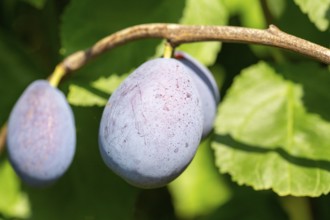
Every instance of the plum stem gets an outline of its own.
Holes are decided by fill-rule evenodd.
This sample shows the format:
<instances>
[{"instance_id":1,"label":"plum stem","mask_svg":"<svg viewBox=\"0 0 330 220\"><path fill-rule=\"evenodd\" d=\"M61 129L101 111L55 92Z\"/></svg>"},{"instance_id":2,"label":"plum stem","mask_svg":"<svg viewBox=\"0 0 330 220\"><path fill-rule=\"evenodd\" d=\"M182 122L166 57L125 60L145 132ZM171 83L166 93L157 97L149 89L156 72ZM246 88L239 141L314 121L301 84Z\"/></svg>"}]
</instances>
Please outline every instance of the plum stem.
<instances>
[{"instance_id":1,"label":"plum stem","mask_svg":"<svg viewBox=\"0 0 330 220\"><path fill-rule=\"evenodd\" d=\"M64 69L62 65L57 65L53 73L52 73L48 79L49 82L51 86L56 87L57 87L59 83L66 73L65 68Z\"/></svg>"},{"instance_id":2,"label":"plum stem","mask_svg":"<svg viewBox=\"0 0 330 220\"><path fill-rule=\"evenodd\" d=\"M171 58L173 56L174 48L169 42L165 42L163 57L164 58Z\"/></svg>"}]
</instances>

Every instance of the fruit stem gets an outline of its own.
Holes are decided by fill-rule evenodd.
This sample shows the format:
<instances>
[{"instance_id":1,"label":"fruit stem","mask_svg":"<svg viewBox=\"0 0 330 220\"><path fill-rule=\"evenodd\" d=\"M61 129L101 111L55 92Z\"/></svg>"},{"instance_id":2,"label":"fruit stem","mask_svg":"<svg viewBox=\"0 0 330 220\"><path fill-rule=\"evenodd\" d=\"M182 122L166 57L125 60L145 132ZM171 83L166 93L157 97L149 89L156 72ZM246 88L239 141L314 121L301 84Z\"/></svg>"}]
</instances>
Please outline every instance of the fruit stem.
<instances>
[{"instance_id":1,"label":"fruit stem","mask_svg":"<svg viewBox=\"0 0 330 220\"><path fill-rule=\"evenodd\" d=\"M63 65L57 65L54 71L50 76L48 79L49 82L51 86L56 87L57 87L59 83L63 77L66 73L65 68L64 70Z\"/></svg>"},{"instance_id":2,"label":"fruit stem","mask_svg":"<svg viewBox=\"0 0 330 220\"><path fill-rule=\"evenodd\" d=\"M173 55L174 51L174 47L172 47L172 46L167 40L165 43L164 49L163 58L171 58Z\"/></svg>"}]
</instances>

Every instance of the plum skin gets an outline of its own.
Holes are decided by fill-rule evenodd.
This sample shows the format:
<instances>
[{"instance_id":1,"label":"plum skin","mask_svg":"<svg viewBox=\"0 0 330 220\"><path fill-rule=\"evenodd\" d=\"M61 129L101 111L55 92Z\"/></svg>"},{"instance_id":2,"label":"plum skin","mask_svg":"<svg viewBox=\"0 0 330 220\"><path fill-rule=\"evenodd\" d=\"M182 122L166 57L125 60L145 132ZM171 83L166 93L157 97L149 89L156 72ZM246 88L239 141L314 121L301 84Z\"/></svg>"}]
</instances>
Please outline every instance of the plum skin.
<instances>
[{"instance_id":1,"label":"plum skin","mask_svg":"<svg viewBox=\"0 0 330 220\"><path fill-rule=\"evenodd\" d=\"M220 100L220 96L218 87L214 78L211 72L203 65L198 61L191 56L184 52L180 51L175 51L174 57L185 65L187 66L196 85L201 98L203 113L204 122L203 123L203 137L207 136L213 128L213 126L215 119L217 110L217 106Z\"/></svg>"},{"instance_id":2,"label":"plum skin","mask_svg":"<svg viewBox=\"0 0 330 220\"><path fill-rule=\"evenodd\" d=\"M24 182L32 186L46 186L52 183L65 173L72 161L74 156L76 141L74 116L71 109L66 100L65 96L57 89L53 87L45 80L37 80L30 84L23 93L16 103L9 117L7 138L8 152L9 159L14 169Z\"/></svg>"},{"instance_id":3,"label":"plum skin","mask_svg":"<svg viewBox=\"0 0 330 220\"><path fill-rule=\"evenodd\" d=\"M187 68L175 59L158 58L144 63L128 76L110 98L103 112L99 132L99 144L102 157L107 166L129 183L135 186L143 188L157 188L165 185L181 174L186 167L194 157L202 135L202 115L199 95Z\"/></svg>"}]
</instances>

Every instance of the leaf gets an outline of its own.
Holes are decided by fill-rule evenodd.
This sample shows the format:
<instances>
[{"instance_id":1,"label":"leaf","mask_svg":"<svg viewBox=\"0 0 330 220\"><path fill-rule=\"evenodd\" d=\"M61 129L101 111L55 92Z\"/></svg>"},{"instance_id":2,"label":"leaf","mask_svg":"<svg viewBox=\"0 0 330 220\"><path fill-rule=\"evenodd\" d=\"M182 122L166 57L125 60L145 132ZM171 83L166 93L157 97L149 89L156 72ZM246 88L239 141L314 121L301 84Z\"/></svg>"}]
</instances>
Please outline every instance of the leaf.
<instances>
[{"instance_id":1,"label":"leaf","mask_svg":"<svg viewBox=\"0 0 330 220\"><path fill-rule=\"evenodd\" d=\"M129 74L125 74L120 76L114 74L106 78L104 77L99 78L98 80L92 83L92 85L93 87L102 91L109 94L113 93L115 90L128 75Z\"/></svg>"},{"instance_id":2,"label":"leaf","mask_svg":"<svg viewBox=\"0 0 330 220\"><path fill-rule=\"evenodd\" d=\"M228 220L238 220L236 219L245 220L265 220L263 219L272 220L290 220L279 203L279 197L270 192L258 191L253 190L253 189L241 186L238 187L237 185L231 184L230 190L232 191L232 195L229 201L224 204L213 213L205 218L207 220L219 220L223 219Z\"/></svg>"},{"instance_id":3,"label":"leaf","mask_svg":"<svg viewBox=\"0 0 330 220\"><path fill-rule=\"evenodd\" d=\"M25 2L26 2L39 9L42 9L45 4L47 0L21 0Z\"/></svg>"},{"instance_id":4,"label":"leaf","mask_svg":"<svg viewBox=\"0 0 330 220\"><path fill-rule=\"evenodd\" d=\"M186 5L183 14L183 16L180 21L181 24L206 25L225 25L228 19L228 15L226 10L222 2L217 0L204 0L202 1L186 0ZM214 64L221 47L219 42L205 42L201 43L195 43L183 45L179 47L179 50L185 51L197 59L205 65L209 66Z\"/></svg>"},{"instance_id":5,"label":"leaf","mask_svg":"<svg viewBox=\"0 0 330 220\"><path fill-rule=\"evenodd\" d=\"M9 160L2 160L0 163L0 212L6 216L11 217L26 218L30 216L30 206L28 198L26 194L22 191L20 181L8 161Z\"/></svg>"},{"instance_id":6,"label":"leaf","mask_svg":"<svg viewBox=\"0 0 330 220\"><path fill-rule=\"evenodd\" d=\"M230 197L231 192L224 182L222 178L216 170L214 166L210 149L210 141L206 139L200 146L192 162L184 172L174 181L168 186L174 201L174 206L178 216L184 219L192 219L201 216L207 215L226 202Z\"/></svg>"},{"instance_id":7,"label":"leaf","mask_svg":"<svg viewBox=\"0 0 330 220\"><path fill-rule=\"evenodd\" d=\"M41 71L35 66L29 55L25 53L21 46L10 36L0 30L0 71L1 75L0 86L0 107L1 111L0 118L0 125L4 124L8 117L11 109L27 85L37 78L43 77L40 73Z\"/></svg>"},{"instance_id":8,"label":"leaf","mask_svg":"<svg viewBox=\"0 0 330 220\"><path fill-rule=\"evenodd\" d=\"M265 28L266 26L266 22L264 18L264 14L263 13L261 4L259 0L252 0L248 1L242 0L224 0L224 4L229 11L231 15L239 15L243 26L245 27L260 28ZM279 0L277 0L278 4Z\"/></svg>"},{"instance_id":9,"label":"leaf","mask_svg":"<svg viewBox=\"0 0 330 220\"><path fill-rule=\"evenodd\" d=\"M245 27L248 27L262 29L266 28L267 26L266 20L264 15L261 1L257 0L252 0L248 1L242 0L224 0L224 3L229 12L231 16L239 17L240 24ZM249 46L255 54L259 57L265 57L270 55L268 54L272 54L274 49L258 45L250 45ZM281 0L276 0L276 4L277 6L281 5Z\"/></svg>"},{"instance_id":10,"label":"leaf","mask_svg":"<svg viewBox=\"0 0 330 220\"><path fill-rule=\"evenodd\" d=\"M105 99L93 93L82 87L72 84L71 84L69 88L69 92L67 98L69 102L71 105L82 106L105 106L107 102L107 99Z\"/></svg>"},{"instance_id":11,"label":"leaf","mask_svg":"<svg viewBox=\"0 0 330 220\"><path fill-rule=\"evenodd\" d=\"M294 1L285 1L285 9L282 15L276 21L277 26L286 31L290 34L306 39L310 40L326 47L329 45L329 36L330 38L329 32L321 32L309 19L306 15L302 13L298 6L296 5ZM292 53L293 56L296 53ZM300 59L301 61L301 56Z\"/></svg>"},{"instance_id":12,"label":"leaf","mask_svg":"<svg viewBox=\"0 0 330 220\"><path fill-rule=\"evenodd\" d=\"M129 74L125 74L120 76L114 74L106 78L102 77L95 81L91 83L91 86L82 86L71 84L69 87L68 100L70 104L77 106L105 106L108 100L110 94L115 91L115 90L126 77ZM105 95L101 95L100 93L105 93Z\"/></svg>"},{"instance_id":13,"label":"leaf","mask_svg":"<svg viewBox=\"0 0 330 220\"><path fill-rule=\"evenodd\" d=\"M294 1L300 8L303 13L307 14L310 20L317 26L319 30L323 31L328 30L330 17L329 18L330 4L330 0L294 0Z\"/></svg>"},{"instance_id":14,"label":"leaf","mask_svg":"<svg viewBox=\"0 0 330 220\"><path fill-rule=\"evenodd\" d=\"M285 9L286 1L284 0L267 0L266 2L268 9L271 13L271 15L275 17L276 18L280 17L283 13Z\"/></svg>"},{"instance_id":15,"label":"leaf","mask_svg":"<svg viewBox=\"0 0 330 220\"><path fill-rule=\"evenodd\" d=\"M330 80L329 71L311 63L297 65L293 66L285 65L279 68L277 72L269 65L261 62L242 71L241 75L237 78L225 98L219 109L219 116L216 121L215 130L216 136L212 144L216 155L216 162L221 172L230 174L234 180L241 184L249 185L258 190L263 189L271 189L280 195L309 196L317 196L328 193L330 189L328 182L330 181L330 150L329 146L330 140L330 113L325 109L329 109L330 97L327 91Z\"/></svg>"}]
</instances>

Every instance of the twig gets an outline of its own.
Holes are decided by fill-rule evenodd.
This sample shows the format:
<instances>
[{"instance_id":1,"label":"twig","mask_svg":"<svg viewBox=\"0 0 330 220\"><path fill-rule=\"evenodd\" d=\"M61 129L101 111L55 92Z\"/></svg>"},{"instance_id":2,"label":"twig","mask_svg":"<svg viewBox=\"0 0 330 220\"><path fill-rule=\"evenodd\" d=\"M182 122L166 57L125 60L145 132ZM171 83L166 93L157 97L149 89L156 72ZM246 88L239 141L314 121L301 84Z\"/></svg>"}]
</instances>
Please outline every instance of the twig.
<instances>
[{"instance_id":1,"label":"twig","mask_svg":"<svg viewBox=\"0 0 330 220\"><path fill-rule=\"evenodd\" d=\"M330 64L330 50L324 47L286 33L282 31L273 25L270 25L269 28L264 30L240 27L226 26L206 26L188 25L170 24L156 23L154 24L144 24L130 27L122 30L102 39L90 48L84 51L79 51L66 58L66 59L58 65L65 69L65 74L76 70L84 66L89 60L115 47L137 39L154 38L158 38L167 39L170 44L174 47L184 43L187 43L203 41L219 41L226 42L247 43L274 46L302 54L324 63Z\"/></svg>"}]
</instances>

